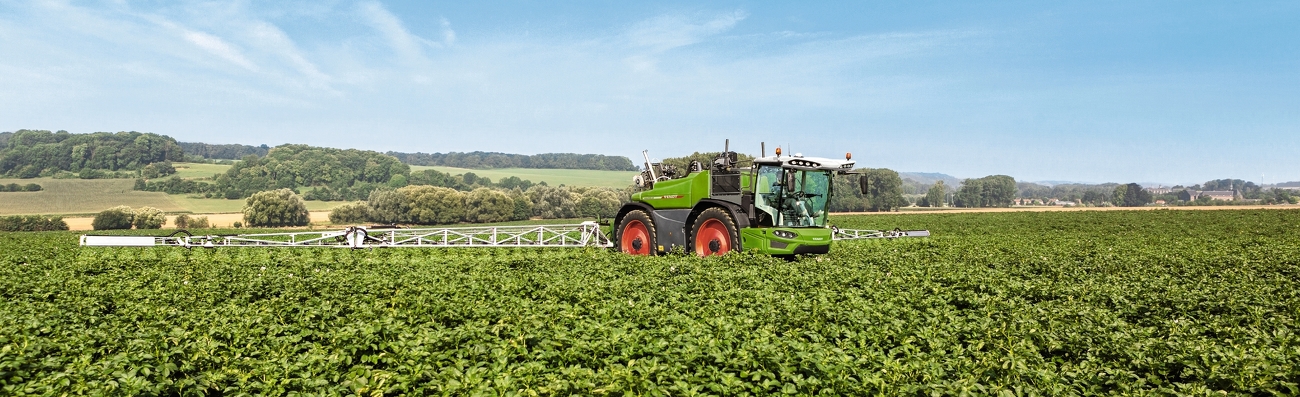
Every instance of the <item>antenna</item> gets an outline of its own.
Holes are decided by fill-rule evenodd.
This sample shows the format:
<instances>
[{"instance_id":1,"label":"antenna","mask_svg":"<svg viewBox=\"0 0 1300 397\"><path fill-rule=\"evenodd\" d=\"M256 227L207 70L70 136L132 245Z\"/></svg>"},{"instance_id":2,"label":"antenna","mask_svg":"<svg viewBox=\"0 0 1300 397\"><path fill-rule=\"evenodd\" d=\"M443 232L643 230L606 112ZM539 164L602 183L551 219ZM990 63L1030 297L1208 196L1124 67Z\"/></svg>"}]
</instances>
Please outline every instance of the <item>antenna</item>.
<instances>
[{"instance_id":1,"label":"antenna","mask_svg":"<svg viewBox=\"0 0 1300 397\"><path fill-rule=\"evenodd\" d=\"M643 156L645 160L645 164L646 168L649 172L652 180L657 182L657 177L655 174L648 155L648 150L643 150Z\"/></svg>"}]
</instances>

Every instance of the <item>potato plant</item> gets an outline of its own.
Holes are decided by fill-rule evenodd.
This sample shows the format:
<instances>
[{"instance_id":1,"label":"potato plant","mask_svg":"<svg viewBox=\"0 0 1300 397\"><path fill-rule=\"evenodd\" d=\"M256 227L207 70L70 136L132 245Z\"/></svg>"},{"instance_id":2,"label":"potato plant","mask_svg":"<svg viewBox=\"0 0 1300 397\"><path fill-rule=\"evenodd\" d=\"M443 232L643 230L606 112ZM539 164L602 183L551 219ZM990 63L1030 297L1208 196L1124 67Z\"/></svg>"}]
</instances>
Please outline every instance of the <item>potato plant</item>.
<instances>
[{"instance_id":1,"label":"potato plant","mask_svg":"<svg viewBox=\"0 0 1300 397\"><path fill-rule=\"evenodd\" d=\"M0 394L323 394L697 395L1038 394L1178 394L1291 395L1300 393L1300 261L1299 210L1225 210L951 214L833 217L839 226L929 228L936 237L910 240L841 242L827 255L787 260L742 253L704 259L687 256L640 258L603 250L274 249L80 248L69 232L0 233Z\"/></svg>"}]
</instances>

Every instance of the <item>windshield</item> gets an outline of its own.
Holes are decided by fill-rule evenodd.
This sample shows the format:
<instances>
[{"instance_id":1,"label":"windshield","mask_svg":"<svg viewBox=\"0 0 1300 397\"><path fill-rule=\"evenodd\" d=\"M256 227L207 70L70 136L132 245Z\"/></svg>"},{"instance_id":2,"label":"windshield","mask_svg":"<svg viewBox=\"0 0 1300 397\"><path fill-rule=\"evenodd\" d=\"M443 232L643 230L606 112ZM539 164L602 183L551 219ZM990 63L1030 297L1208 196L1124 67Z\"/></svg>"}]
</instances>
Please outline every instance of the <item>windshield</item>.
<instances>
[{"instance_id":1,"label":"windshield","mask_svg":"<svg viewBox=\"0 0 1300 397\"><path fill-rule=\"evenodd\" d=\"M775 166L759 166L755 188L755 207L767 215L766 219L759 223L782 227L821 227L825 225L827 216L826 206L831 183L829 171L808 171L792 169L785 169Z\"/></svg>"}]
</instances>

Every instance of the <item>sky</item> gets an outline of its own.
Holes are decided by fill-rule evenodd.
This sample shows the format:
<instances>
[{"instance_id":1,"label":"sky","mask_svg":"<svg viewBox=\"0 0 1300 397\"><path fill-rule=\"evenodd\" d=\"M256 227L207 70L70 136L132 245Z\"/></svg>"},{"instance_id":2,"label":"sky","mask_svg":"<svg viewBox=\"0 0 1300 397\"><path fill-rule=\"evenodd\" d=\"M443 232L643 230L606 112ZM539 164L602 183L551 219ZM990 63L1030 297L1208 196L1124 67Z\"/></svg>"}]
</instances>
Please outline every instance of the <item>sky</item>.
<instances>
[{"instance_id":1,"label":"sky","mask_svg":"<svg viewBox=\"0 0 1300 397\"><path fill-rule=\"evenodd\" d=\"M642 149L656 159L721 149L728 138L733 150L758 155L760 143L792 153L835 158L851 152L859 166L970 177L1004 174L1026 181L1128 182L1190 184L1228 177L1273 183L1300 178L1300 2L964 1L928 2L633 2L241 1L0 1L0 130L137 131L164 134L180 141L277 145L287 143L401 152L489 151L524 154L570 152L627 156L640 165Z\"/></svg>"}]
</instances>

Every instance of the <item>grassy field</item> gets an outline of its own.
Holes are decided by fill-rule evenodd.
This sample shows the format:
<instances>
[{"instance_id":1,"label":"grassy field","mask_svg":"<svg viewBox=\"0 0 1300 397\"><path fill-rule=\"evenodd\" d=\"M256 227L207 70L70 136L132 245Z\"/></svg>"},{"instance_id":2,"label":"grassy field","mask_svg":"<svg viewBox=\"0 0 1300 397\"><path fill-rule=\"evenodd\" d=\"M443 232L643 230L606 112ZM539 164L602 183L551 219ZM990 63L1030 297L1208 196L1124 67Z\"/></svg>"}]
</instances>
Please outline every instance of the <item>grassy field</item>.
<instances>
[{"instance_id":1,"label":"grassy field","mask_svg":"<svg viewBox=\"0 0 1300 397\"><path fill-rule=\"evenodd\" d=\"M31 214L84 214L96 212L119 205L126 205L134 207L149 206L166 211L183 211L187 209L176 203L169 195L159 192L132 191L133 179L96 179L92 180L68 179L35 178L33 179L0 179L0 184L17 183L21 184L34 183L40 184L44 190L37 192L10 192L0 193L0 215Z\"/></svg>"},{"instance_id":2,"label":"grassy field","mask_svg":"<svg viewBox=\"0 0 1300 397\"><path fill-rule=\"evenodd\" d=\"M173 165L177 171L175 175L185 179L199 179L210 178L215 174L225 173L231 166L225 165L202 163L174 163Z\"/></svg>"},{"instance_id":3,"label":"grassy field","mask_svg":"<svg viewBox=\"0 0 1300 397\"><path fill-rule=\"evenodd\" d=\"M134 179L95 179L91 180L36 178L31 179L0 179L0 184L17 183L21 184L38 183L45 189L38 192L0 192L0 215L39 214L61 214L66 215L91 214L119 205L135 207L150 206L169 212L217 213L240 212L245 200L208 199L190 197L186 195L170 195L159 192L145 192L132 190ZM345 202L306 201L309 211L327 211Z\"/></svg>"},{"instance_id":4,"label":"grassy field","mask_svg":"<svg viewBox=\"0 0 1300 397\"><path fill-rule=\"evenodd\" d=\"M838 242L829 254L788 261L745 252L710 258L687 256L633 257L601 249L273 249L79 248L70 232L0 233L0 394L83 394L154 395L204 394L623 395L1297 395L1300 372L1300 211L1290 210L951 213L832 217L832 223L851 228L928 228L931 238Z\"/></svg>"},{"instance_id":5,"label":"grassy field","mask_svg":"<svg viewBox=\"0 0 1300 397\"><path fill-rule=\"evenodd\" d=\"M433 169L454 175L467 173L471 172L478 176L489 178L495 182L505 177L514 176L537 183L543 181L552 186L564 185L571 186L588 186L622 188L631 185L631 179L638 173L634 171L569 170L565 169L537 169L515 168L482 170L435 166L412 166L412 171L427 169Z\"/></svg>"}]
</instances>

